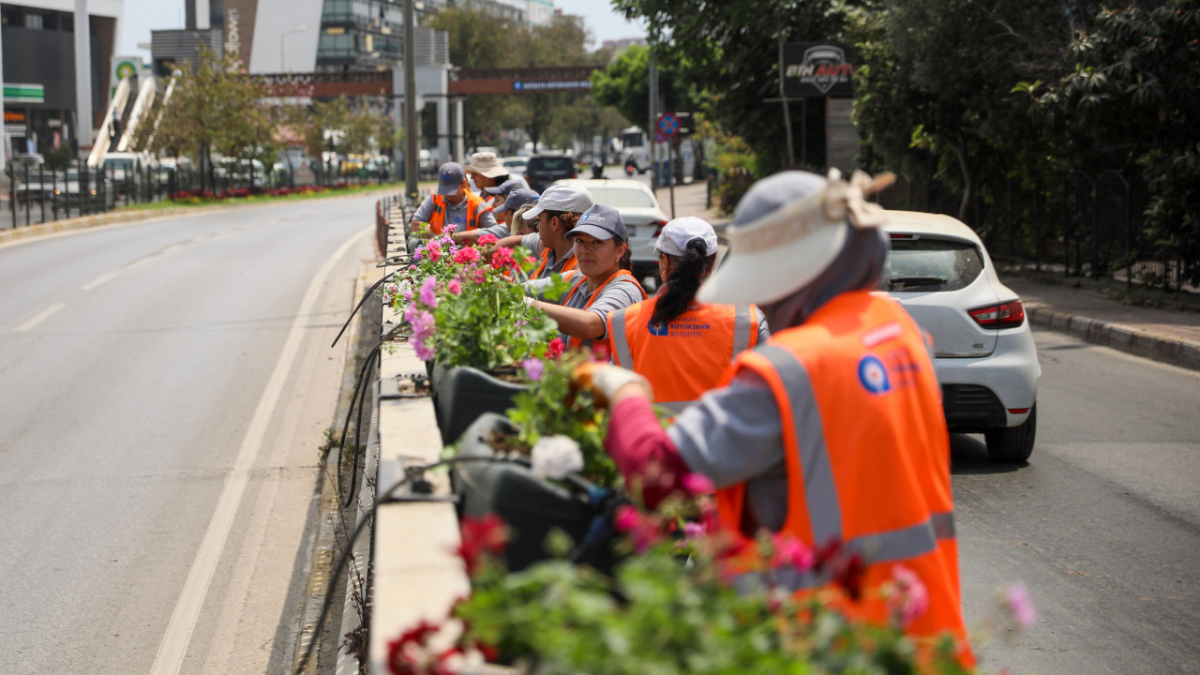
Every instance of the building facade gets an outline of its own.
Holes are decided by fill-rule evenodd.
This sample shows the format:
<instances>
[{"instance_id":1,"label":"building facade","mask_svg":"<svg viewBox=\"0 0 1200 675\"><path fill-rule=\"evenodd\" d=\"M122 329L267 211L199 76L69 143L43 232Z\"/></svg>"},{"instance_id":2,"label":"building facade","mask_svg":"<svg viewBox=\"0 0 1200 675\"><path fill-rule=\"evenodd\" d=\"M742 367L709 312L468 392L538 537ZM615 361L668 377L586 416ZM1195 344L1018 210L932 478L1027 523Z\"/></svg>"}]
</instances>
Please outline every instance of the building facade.
<instances>
[{"instance_id":1,"label":"building facade","mask_svg":"<svg viewBox=\"0 0 1200 675\"><path fill-rule=\"evenodd\" d=\"M4 124L6 158L33 153L43 154L68 143L75 149L91 146L95 128L100 127L114 84L112 75L124 0L78 0L74 3L50 0L25 0L19 4L0 4L0 53L5 93Z\"/></svg>"}]
</instances>

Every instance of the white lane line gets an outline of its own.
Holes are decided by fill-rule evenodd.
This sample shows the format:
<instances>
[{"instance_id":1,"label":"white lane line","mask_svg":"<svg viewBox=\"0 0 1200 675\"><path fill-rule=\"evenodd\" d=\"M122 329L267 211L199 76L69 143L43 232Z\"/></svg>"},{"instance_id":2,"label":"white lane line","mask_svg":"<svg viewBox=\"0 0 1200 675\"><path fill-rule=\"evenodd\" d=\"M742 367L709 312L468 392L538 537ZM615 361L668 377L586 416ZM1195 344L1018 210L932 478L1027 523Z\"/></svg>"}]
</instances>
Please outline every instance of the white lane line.
<instances>
[{"instance_id":1,"label":"white lane line","mask_svg":"<svg viewBox=\"0 0 1200 675\"><path fill-rule=\"evenodd\" d=\"M119 271L113 271L103 274L80 288L84 291L90 291L115 278L119 275Z\"/></svg>"},{"instance_id":2,"label":"white lane line","mask_svg":"<svg viewBox=\"0 0 1200 675\"><path fill-rule=\"evenodd\" d=\"M31 330L63 309L67 306L63 303L58 303L47 308L32 318L14 328L14 332L26 332Z\"/></svg>"},{"instance_id":3,"label":"white lane line","mask_svg":"<svg viewBox=\"0 0 1200 675\"><path fill-rule=\"evenodd\" d=\"M298 353L307 323L327 278L337 263L354 244L375 228L371 227L355 235L341 245L316 273L304 296L275 367L245 433L232 470L226 478L224 487L160 645L150 675L178 675L183 662L209 587L236 515L252 469L262 446L267 429Z\"/></svg>"}]
</instances>

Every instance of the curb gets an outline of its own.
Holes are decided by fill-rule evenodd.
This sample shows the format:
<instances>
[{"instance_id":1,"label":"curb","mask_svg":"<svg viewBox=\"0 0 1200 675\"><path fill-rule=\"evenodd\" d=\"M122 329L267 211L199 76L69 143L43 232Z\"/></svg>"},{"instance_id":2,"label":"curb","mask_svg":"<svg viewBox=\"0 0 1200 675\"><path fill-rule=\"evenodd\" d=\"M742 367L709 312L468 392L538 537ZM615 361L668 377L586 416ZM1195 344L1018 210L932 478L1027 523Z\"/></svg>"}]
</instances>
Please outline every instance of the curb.
<instances>
[{"instance_id":1,"label":"curb","mask_svg":"<svg viewBox=\"0 0 1200 675\"><path fill-rule=\"evenodd\" d=\"M1200 345L1151 336L1122 326L1084 316L1052 309L1045 306L1026 307L1031 324L1070 335L1087 342L1115 349L1139 356L1200 372Z\"/></svg>"}]
</instances>

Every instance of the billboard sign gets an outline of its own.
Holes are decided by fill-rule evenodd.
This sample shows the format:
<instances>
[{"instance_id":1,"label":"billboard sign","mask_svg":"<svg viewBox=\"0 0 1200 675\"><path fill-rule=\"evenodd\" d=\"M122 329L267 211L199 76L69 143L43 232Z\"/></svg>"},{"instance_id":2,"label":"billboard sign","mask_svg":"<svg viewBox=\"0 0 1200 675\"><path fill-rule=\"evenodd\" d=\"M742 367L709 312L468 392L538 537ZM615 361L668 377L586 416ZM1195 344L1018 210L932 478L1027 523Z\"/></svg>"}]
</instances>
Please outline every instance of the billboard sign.
<instances>
[{"instance_id":1,"label":"billboard sign","mask_svg":"<svg viewBox=\"0 0 1200 675\"><path fill-rule=\"evenodd\" d=\"M853 61L853 51L849 44L837 42L818 43L785 43L783 52L784 95L788 97L852 97L855 68Z\"/></svg>"}]
</instances>

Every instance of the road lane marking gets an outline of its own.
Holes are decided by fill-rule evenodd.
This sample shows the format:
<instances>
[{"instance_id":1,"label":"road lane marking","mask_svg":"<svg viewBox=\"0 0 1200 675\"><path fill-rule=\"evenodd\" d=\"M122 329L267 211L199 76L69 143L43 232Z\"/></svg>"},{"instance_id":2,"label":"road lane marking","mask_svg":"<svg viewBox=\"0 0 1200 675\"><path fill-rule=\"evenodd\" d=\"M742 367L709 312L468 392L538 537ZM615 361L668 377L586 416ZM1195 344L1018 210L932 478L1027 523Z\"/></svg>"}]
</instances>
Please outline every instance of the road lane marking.
<instances>
[{"instance_id":1,"label":"road lane marking","mask_svg":"<svg viewBox=\"0 0 1200 675\"><path fill-rule=\"evenodd\" d=\"M85 291L90 291L115 278L119 275L119 271L113 271L103 274L80 288Z\"/></svg>"},{"instance_id":2,"label":"road lane marking","mask_svg":"<svg viewBox=\"0 0 1200 675\"><path fill-rule=\"evenodd\" d=\"M47 308L32 318L14 328L14 332L26 332L31 330L56 314L67 306L63 303L58 303Z\"/></svg>"},{"instance_id":3,"label":"road lane marking","mask_svg":"<svg viewBox=\"0 0 1200 675\"><path fill-rule=\"evenodd\" d=\"M151 675L178 675L186 654L208 590L234 521L252 469L260 452L268 428L299 350L309 318L328 277L337 263L353 245L375 228L370 227L353 236L341 245L316 273L304 296L275 367L251 419L238 452L233 468L227 476L215 510L174 610L152 666Z\"/></svg>"}]
</instances>

